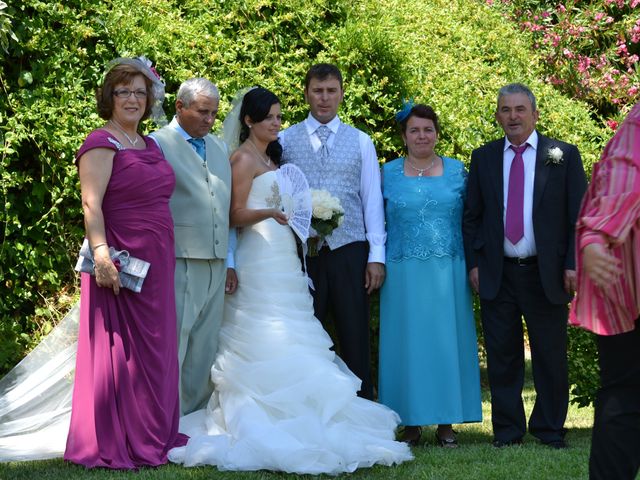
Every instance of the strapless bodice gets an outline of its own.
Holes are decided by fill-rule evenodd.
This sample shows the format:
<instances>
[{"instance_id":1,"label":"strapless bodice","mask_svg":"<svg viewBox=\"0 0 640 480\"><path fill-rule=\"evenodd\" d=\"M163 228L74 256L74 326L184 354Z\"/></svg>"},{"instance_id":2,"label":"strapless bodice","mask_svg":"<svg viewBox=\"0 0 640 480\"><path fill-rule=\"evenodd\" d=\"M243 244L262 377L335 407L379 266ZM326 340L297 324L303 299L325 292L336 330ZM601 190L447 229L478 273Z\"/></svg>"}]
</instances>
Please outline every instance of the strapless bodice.
<instances>
[{"instance_id":1,"label":"strapless bodice","mask_svg":"<svg viewBox=\"0 0 640 480\"><path fill-rule=\"evenodd\" d=\"M268 171L254 178L252 184L247 200L247 208L253 209L272 208L280 207L280 195L277 180L276 171Z\"/></svg>"}]
</instances>

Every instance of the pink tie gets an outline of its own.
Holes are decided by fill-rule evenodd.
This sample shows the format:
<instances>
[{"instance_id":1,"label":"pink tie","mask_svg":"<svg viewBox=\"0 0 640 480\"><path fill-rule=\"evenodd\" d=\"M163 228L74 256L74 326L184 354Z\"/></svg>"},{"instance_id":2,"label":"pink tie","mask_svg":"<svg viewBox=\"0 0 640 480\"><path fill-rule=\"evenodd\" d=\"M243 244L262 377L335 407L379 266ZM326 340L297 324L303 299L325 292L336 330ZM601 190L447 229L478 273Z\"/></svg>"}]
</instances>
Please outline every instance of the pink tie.
<instances>
[{"instance_id":1,"label":"pink tie","mask_svg":"<svg viewBox=\"0 0 640 480\"><path fill-rule=\"evenodd\" d=\"M515 153L510 169L508 190L507 205L505 228L505 236L514 246L524 236L523 213L524 179L524 161L522 155L529 145L525 144L519 147L510 144L510 147Z\"/></svg>"}]
</instances>

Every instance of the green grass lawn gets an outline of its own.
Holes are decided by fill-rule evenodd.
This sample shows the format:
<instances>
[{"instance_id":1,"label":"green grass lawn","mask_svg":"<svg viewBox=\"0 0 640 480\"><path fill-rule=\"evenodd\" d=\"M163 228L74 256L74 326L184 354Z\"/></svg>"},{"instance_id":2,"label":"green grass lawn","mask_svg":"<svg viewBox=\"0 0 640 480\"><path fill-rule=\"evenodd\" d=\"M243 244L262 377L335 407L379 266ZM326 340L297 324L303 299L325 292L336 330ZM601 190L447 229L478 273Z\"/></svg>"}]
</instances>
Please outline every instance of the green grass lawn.
<instances>
[{"instance_id":1,"label":"green grass lawn","mask_svg":"<svg viewBox=\"0 0 640 480\"><path fill-rule=\"evenodd\" d=\"M534 480L587 479L588 460L593 409L570 406L566 425L569 430L566 438L569 445L568 449L559 451L540 445L534 437L526 436L524 445L497 449L491 446L492 435L491 431L489 398L485 391L483 400L484 420L482 424L456 425L460 446L457 450L439 448L435 443L435 427L426 428L423 433L423 445L412 449L416 460L394 467L375 467L336 477L301 475L265 472L220 472L212 467L183 468L172 464L155 469L144 469L138 472L124 472L101 470L89 470L57 460L0 464L0 480L58 480L74 478L106 480L133 479L139 480L210 479L230 480L325 479L339 478L384 480L391 479L460 480L464 479L511 480L521 479ZM527 415L531 410L535 396L530 381L530 370L527 374L528 381L524 395Z\"/></svg>"}]
</instances>

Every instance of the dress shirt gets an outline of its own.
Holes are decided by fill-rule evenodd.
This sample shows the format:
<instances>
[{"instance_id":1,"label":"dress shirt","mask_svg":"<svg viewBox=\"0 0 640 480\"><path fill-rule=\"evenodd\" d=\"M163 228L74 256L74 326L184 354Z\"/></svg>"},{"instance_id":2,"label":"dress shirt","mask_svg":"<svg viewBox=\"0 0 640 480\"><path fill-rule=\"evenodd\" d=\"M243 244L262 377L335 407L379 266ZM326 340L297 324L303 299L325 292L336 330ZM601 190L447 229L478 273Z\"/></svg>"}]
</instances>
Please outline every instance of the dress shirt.
<instances>
[{"instance_id":1,"label":"dress shirt","mask_svg":"<svg viewBox=\"0 0 640 480\"><path fill-rule=\"evenodd\" d=\"M640 314L640 102L631 111L603 152L599 163L595 165L591 182L584 197L576 226L577 267L578 277L576 295L571 305L569 322L601 335L614 335L634 330L636 320ZM581 250L591 243L603 244L610 254L620 260L623 272L615 281L602 288L593 283L584 270Z\"/></svg>"},{"instance_id":2,"label":"dress shirt","mask_svg":"<svg viewBox=\"0 0 640 480\"><path fill-rule=\"evenodd\" d=\"M197 138L189 135L179 124L176 116L175 115L169 125L173 128L187 141L193 138ZM190 143L190 145L197 154L196 146ZM206 157L206 141L205 143L205 159Z\"/></svg>"},{"instance_id":3,"label":"dress shirt","mask_svg":"<svg viewBox=\"0 0 640 480\"><path fill-rule=\"evenodd\" d=\"M228 249L226 263L227 268L235 269L235 260L234 255L237 242L236 228L229 228L229 234ZM197 154L196 146L188 142L189 139L194 138L185 131L180 125L175 115L169 125L169 126L175 129L189 144ZM153 132L149 135L156 143L161 150L161 146L154 137ZM205 142L205 160L206 158L206 140Z\"/></svg>"},{"instance_id":4,"label":"dress shirt","mask_svg":"<svg viewBox=\"0 0 640 480\"><path fill-rule=\"evenodd\" d=\"M536 157L538 142L538 133L534 130L525 142L530 146L523 152L524 170L523 215L524 235L514 246L505 236L504 243L504 255L510 257L524 257L535 256L537 253L533 228L532 213L533 197ZM515 156L515 152L509 147L513 144L505 137L505 141L503 153L503 189L504 193L503 197L504 201L503 210L503 222L506 222L506 217L509 183L509 176L512 162Z\"/></svg>"},{"instance_id":5,"label":"dress shirt","mask_svg":"<svg viewBox=\"0 0 640 480\"><path fill-rule=\"evenodd\" d=\"M364 214L364 222L366 238L369 244L369 253L368 262L374 262L385 263L385 247L386 235L384 223L384 210L381 189L380 171L376 151L371 138L359 129L359 143L362 159L361 179L359 188L359 192ZM321 142L316 133L317 128L322 124L310 114L304 122L313 151L317 152L321 146ZM341 121L337 115L326 125L331 132L327 140L327 145L330 151L335 140ZM280 142L284 149L286 145L286 130L280 133Z\"/></svg>"}]
</instances>

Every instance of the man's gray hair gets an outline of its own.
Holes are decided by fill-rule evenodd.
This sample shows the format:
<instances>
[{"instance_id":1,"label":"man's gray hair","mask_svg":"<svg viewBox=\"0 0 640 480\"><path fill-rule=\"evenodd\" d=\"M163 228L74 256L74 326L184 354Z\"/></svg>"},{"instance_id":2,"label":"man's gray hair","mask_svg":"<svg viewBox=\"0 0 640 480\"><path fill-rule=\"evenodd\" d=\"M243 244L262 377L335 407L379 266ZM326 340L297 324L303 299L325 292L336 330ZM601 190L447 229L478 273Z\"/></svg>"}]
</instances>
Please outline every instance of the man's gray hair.
<instances>
[{"instance_id":1,"label":"man's gray hair","mask_svg":"<svg viewBox=\"0 0 640 480\"><path fill-rule=\"evenodd\" d=\"M220 97L217 86L207 79L199 77L200 78L192 78L185 81L180 85L176 99L182 101L183 104L187 109L199 94L219 101Z\"/></svg>"},{"instance_id":2,"label":"man's gray hair","mask_svg":"<svg viewBox=\"0 0 640 480\"><path fill-rule=\"evenodd\" d=\"M498 93L497 100L498 105L501 97L508 95L515 94L525 94L529 98L532 107L532 111L536 112L536 100L535 96L531 90L525 85L520 83L512 83L500 88Z\"/></svg>"}]
</instances>

